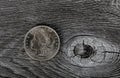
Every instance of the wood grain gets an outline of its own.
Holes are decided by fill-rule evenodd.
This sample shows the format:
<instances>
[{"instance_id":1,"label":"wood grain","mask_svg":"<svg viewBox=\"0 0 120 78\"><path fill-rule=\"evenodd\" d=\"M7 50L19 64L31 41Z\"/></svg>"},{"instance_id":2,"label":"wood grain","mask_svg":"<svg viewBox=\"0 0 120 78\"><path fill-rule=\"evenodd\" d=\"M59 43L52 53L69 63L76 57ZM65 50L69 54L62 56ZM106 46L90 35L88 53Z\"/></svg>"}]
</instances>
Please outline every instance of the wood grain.
<instances>
[{"instance_id":1,"label":"wood grain","mask_svg":"<svg viewBox=\"0 0 120 78\"><path fill-rule=\"evenodd\" d=\"M120 37L120 31L119 33L120 27L120 17L119 10L112 9L114 8L114 7L110 5L111 0L92 1L88 0L79 2L75 2L71 0L65 0L67 1L62 0L56 1L58 0L0 0L0 78L84 78L111 77L116 78L120 76L119 64L118 62L113 66L109 67L109 68L105 66L99 68L95 67L97 69L102 69L102 70L106 69L104 73L96 72L99 70L95 70L90 68L84 68L76 66L71 65L66 59L67 59L62 49L60 49L59 54L58 52L57 56L50 60L45 62L40 62L30 59L24 51L22 51L23 46L23 42L25 34L33 27L34 27L38 24L41 24L48 25L52 28L56 30L60 37L61 41L61 47L64 47L63 46L67 40L76 35L83 35L87 34L92 35L99 37L104 38L114 43L119 45Z\"/></svg>"}]
</instances>

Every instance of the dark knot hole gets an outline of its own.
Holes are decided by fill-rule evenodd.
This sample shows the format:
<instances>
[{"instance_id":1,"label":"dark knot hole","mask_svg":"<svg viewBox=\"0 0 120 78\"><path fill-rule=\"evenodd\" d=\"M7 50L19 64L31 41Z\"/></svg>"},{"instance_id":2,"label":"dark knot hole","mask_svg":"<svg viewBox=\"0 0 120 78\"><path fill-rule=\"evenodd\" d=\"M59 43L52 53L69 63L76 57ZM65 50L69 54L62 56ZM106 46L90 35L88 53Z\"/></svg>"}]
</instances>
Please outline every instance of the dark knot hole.
<instances>
[{"instance_id":1,"label":"dark knot hole","mask_svg":"<svg viewBox=\"0 0 120 78\"><path fill-rule=\"evenodd\" d=\"M84 43L82 44L78 44L74 47L74 51L73 51L75 56L79 55L81 58L88 58L94 54L95 52L93 48L89 45L85 45Z\"/></svg>"}]
</instances>

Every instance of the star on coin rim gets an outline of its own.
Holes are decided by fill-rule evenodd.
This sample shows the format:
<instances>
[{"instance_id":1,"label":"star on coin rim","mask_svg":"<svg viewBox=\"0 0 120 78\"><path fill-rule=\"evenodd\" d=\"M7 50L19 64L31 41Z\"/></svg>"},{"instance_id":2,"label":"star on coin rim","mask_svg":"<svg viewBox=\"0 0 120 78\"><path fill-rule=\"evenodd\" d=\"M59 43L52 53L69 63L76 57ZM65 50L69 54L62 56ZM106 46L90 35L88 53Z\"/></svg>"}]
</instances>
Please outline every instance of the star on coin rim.
<instances>
[{"instance_id":1,"label":"star on coin rim","mask_svg":"<svg viewBox=\"0 0 120 78\"><path fill-rule=\"evenodd\" d=\"M51 59L55 57L59 51L60 47L60 40L59 36L56 31L52 28L48 26L44 25L41 25L34 27L29 30L26 34L24 38L24 48L26 53L31 59L39 61L46 61ZM55 54L54 52L53 55L49 58L42 60L37 59L31 56L27 50L26 45L26 40L29 33L31 31L36 28L40 28L38 27L44 27L49 29L55 33L58 39L58 47L57 45L58 49L57 47Z\"/></svg>"}]
</instances>

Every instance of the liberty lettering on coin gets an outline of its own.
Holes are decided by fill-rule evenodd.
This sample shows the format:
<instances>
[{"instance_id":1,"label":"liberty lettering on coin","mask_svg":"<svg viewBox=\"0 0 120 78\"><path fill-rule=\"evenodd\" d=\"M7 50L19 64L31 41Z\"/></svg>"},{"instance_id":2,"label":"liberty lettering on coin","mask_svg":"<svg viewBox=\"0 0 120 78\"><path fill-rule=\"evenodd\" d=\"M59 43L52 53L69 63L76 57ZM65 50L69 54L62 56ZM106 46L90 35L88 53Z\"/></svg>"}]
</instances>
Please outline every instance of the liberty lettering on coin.
<instances>
[{"instance_id":1,"label":"liberty lettering on coin","mask_svg":"<svg viewBox=\"0 0 120 78\"><path fill-rule=\"evenodd\" d=\"M24 47L26 52L32 59L42 61L49 60L55 56L57 54L60 47L60 40L58 35L55 30L54 30L51 28L47 26L39 26L35 27L30 30L29 30L25 36L24 43Z\"/></svg>"}]
</instances>

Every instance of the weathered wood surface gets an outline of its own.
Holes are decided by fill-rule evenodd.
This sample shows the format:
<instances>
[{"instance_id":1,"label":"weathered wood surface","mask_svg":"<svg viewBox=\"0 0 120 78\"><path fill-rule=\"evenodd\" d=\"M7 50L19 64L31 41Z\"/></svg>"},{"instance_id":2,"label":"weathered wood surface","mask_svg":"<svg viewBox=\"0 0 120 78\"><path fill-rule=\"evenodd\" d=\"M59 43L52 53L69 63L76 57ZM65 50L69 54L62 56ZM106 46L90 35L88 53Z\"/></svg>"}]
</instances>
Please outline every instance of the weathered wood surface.
<instances>
[{"instance_id":1,"label":"weathered wood surface","mask_svg":"<svg viewBox=\"0 0 120 78\"><path fill-rule=\"evenodd\" d=\"M76 1L68 0L16 0L0 0L0 78L81 78L86 78L95 77L93 78L101 77L105 76L103 77L115 76L116 78L120 76L119 63L118 63L114 65L114 70L111 66L104 74L94 73L98 70L90 70L86 72L86 69L75 66L73 66L67 61L64 59L66 58L63 51L60 48L60 50L56 57L55 57L49 61L43 62L33 61L35 60L30 59L24 51L22 51L24 37L28 30L30 30L30 29L38 24L43 24L48 25L57 31L60 37L61 41L61 48L67 40L76 35L83 34L87 34L94 35L100 37L105 38L117 44L119 44L120 38L120 15L119 10L112 6L111 5L111 0L101 0L95 1L85 0L81 1L75 0ZM100 68L104 70L107 67L102 67Z\"/></svg>"}]
</instances>

